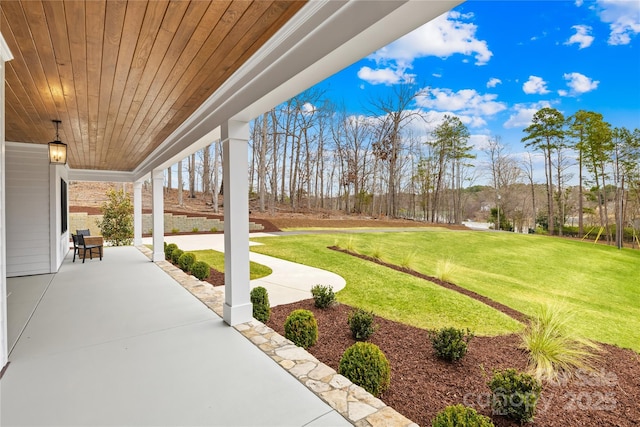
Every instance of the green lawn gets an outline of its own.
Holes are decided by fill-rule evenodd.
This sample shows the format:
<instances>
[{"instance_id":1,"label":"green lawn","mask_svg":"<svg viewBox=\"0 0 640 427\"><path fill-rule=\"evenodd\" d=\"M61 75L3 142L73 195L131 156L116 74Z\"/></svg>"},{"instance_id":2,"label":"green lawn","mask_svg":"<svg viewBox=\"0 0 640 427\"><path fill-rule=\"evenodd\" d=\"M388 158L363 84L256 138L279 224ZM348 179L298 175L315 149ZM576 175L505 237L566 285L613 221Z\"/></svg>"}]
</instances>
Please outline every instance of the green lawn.
<instances>
[{"instance_id":1,"label":"green lawn","mask_svg":"<svg viewBox=\"0 0 640 427\"><path fill-rule=\"evenodd\" d=\"M224 253L213 250L197 250L195 251L188 251L196 254L196 261L204 261L217 271L224 272ZM273 272L269 267L250 261L250 280L258 279L269 275ZM146 245L150 250L154 247L151 245Z\"/></svg>"},{"instance_id":2,"label":"green lawn","mask_svg":"<svg viewBox=\"0 0 640 427\"><path fill-rule=\"evenodd\" d=\"M530 315L543 303L560 304L574 313L573 324L579 332L590 338L640 351L640 251L636 251L542 236L481 232L428 231L424 232L287 236L257 239L266 245L251 248L255 251L327 269L344 276L349 285L337 295L340 301L370 309L385 317L422 327L438 327L446 323L460 327L468 326L480 334L499 334L517 329L517 325L491 310L466 301L467 297L453 297L446 291L396 272L326 249L330 245L351 246L361 253L368 254L378 251L386 261L399 264L410 253L414 253L411 264L415 270L434 276L438 260L449 260L457 266L452 275L453 282Z\"/></svg>"},{"instance_id":3,"label":"green lawn","mask_svg":"<svg viewBox=\"0 0 640 427\"><path fill-rule=\"evenodd\" d=\"M221 272L224 272L224 253L213 250L197 250L193 251L189 251L195 254L197 260L206 262L211 267ZM250 280L258 279L269 275L273 272L269 267L250 261Z\"/></svg>"},{"instance_id":4,"label":"green lawn","mask_svg":"<svg viewBox=\"0 0 640 427\"><path fill-rule=\"evenodd\" d=\"M327 246L333 245L337 236L331 235L303 235L251 239L266 244L252 247L254 251L333 271L345 278L348 286L337 294L338 300L347 304L371 310L376 314L389 319L407 323L425 328L439 328L447 326L468 327L480 335L497 335L520 330L521 325L509 317L472 299L423 280L405 274L401 274L388 268L327 249Z\"/></svg>"}]
</instances>

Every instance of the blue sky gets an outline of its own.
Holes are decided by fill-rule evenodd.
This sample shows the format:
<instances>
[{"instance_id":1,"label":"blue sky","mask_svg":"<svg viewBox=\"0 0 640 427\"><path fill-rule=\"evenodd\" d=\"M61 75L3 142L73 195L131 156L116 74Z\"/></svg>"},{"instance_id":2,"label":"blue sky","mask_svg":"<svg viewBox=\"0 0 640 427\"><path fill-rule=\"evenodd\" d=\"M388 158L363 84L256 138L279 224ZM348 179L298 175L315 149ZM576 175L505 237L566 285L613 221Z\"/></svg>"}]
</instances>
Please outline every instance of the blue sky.
<instances>
[{"instance_id":1,"label":"blue sky","mask_svg":"<svg viewBox=\"0 0 640 427\"><path fill-rule=\"evenodd\" d=\"M345 105L349 112L355 114L363 113L369 101L392 89L393 85L413 79L419 88L426 88L426 95L418 99L418 106L430 114L432 126L445 114L457 115L466 124L472 136L471 141L476 148L481 148L490 136L498 136L514 155L525 150L520 140L534 113L545 105L556 108L568 116L581 109L599 112L615 127L640 128L640 0L601 0L597 1L469 1L340 72L318 85L325 90L328 98Z\"/></svg>"}]
</instances>

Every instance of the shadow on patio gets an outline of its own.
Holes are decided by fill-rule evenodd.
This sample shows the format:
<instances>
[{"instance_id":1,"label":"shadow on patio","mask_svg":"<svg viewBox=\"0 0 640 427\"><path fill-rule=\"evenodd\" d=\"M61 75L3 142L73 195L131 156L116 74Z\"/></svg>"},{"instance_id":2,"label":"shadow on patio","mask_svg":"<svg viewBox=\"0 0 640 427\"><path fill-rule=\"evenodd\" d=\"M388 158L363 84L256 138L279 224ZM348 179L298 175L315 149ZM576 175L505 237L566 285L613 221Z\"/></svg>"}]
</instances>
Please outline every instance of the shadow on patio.
<instances>
[{"instance_id":1,"label":"shadow on patio","mask_svg":"<svg viewBox=\"0 0 640 427\"><path fill-rule=\"evenodd\" d=\"M233 328L227 327L220 318L134 247L107 248L103 261L72 262L68 255L58 274L8 279L9 331L10 364L1 382L1 425L235 425L320 426L349 425L345 419Z\"/></svg>"}]
</instances>

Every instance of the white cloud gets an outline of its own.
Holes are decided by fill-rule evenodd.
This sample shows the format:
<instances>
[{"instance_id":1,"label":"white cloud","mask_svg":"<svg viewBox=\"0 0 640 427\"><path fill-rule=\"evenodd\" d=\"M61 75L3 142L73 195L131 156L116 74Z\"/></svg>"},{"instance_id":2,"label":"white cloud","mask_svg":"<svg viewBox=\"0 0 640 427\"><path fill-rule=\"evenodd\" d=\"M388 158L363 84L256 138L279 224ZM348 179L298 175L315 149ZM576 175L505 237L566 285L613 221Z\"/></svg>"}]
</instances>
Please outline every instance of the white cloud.
<instances>
[{"instance_id":1,"label":"white cloud","mask_svg":"<svg viewBox=\"0 0 640 427\"><path fill-rule=\"evenodd\" d=\"M599 14L602 21L609 24L610 28L610 35L608 41L609 45L625 45L630 43L632 37L640 33L640 2L627 0L598 0L598 6L601 8Z\"/></svg>"},{"instance_id":2,"label":"white cloud","mask_svg":"<svg viewBox=\"0 0 640 427\"><path fill-rule=\"evenodd\" d=\"M564 43L565 45L578 44L580 49L587 48L593 43L594 37L590 35L592 29L590 26L582 25L575 25L571 27L577 32L569 38L569 40Z\"/></svg>"},{"instance_id":3,"label":"white cloud","mask_svg":"<svg viewBox=\"0 0 640 427\"><path fill-rule=\"evenodd\" d=\"M357 74L360 79L364 80L373 85L381 84L388 85L396 84L410 79L410 75L404 73L398 70L395 70L391 68L387 68L373 69L367 66L364 66L359 70Z\"/></svg>"},{"instance_id":4,"label":"white cloud","mask_svg":"<svg viewBox=\"0 0 640 427\"><path fill-rule=\"evenodd\" d=\"M569 73L563 75L564 79L567 80L567 84L570 89L570 91L567 95L566 91L559 91L560 96L575 95L579 95L594 90L598 87L599 81L595 81L588 77L582 74L575 72Z\"/></svg>"},{"instance_id":5,"label":"white cloud","mask_svg":"<svg viewBox=\"0 0 640 427\"><path fill-rule=\"evenodd\" d=\"M301 109L303 113L312 113L316 111L316 107L312 104L308 102L307 102L303 104Z\"/></svg>"},{"instance_id":6,"label":"white cloud","mask_svg":"<svg viewBox=\"0 0 640 427\"><path fill-rule=\"evenodd\" d=\"M506 104L496 101L498 95L492 94L479 94L475 89L466 89L454 92L450 89L442 88L429 88L424 90L424 95L416 97L416 103L421 107L443 111L454 111L463 115L490 116L506 109Z\"/></svg>"},{"instance_id":7,"label":"white cloud","mask_svg":"<svg viewBox=\"0 0 640 427\"><path fill-rule=\"evenodd\" d=\"M500 79L496 78L492 78L486 83L487 88L493 88L497 86L498 84L502 84L502 82Z\"/></svg>"},{"instance_id":8,"label":"white cloud","mask_svg":"<svg viewBox=\"0 0 640 427\"><path fill-rule=\"evenodd\" d=\"M432 111L427 111L424 127L425 134L428 134L438 126L444 122L445 116L458 117L462 123L471 128L483 128L487 126L487 122L481 117L455 113L451 111Z\"/></svg>"},{"instance_id":9,"label":"white cloud","mask_svg":"<svg viewBox=\"0 0 640 427\"><path fill-rule=\"evenodd\" d=\"M435 56L444 59L456 54L475 57L476 65L483 65L487 63L493 54L489 49L486 41L477 39L476 35L477 25L467 22L472 15L464 15L454 11L449 11L372 54L368 58L375 61L380 68L376 70L364 66L358 73L359 77L371 82L390 84L397 83L406 80L406 70L411 69L414 60L422 57Z\"/></svg>"},{"instance_id":10,"label":"white cloud","mask_svg":"<svg viewBox=\"0 0 640 427\"><path fill-rule=\"evenodd\" d=\"M528 81L523 84L523 91L527 94L545 94L550 93L546 86L548 84L541 78L536 76L530 75Z\"/></svg>"},{"instance_id":11,"label":"white cloud","mask_svg":"<svg viewBox=\"0 0 640 427\"><path fill-rule=\"evenodd\" d=\"M506 128L516 128L521 127L523 128L529 126L535 113L541 109L547 107L551 107L551 103L545 101L533 104L516 104L513 108L514 112L510 116L503 126Z\"/></svg>"}]
</instances>

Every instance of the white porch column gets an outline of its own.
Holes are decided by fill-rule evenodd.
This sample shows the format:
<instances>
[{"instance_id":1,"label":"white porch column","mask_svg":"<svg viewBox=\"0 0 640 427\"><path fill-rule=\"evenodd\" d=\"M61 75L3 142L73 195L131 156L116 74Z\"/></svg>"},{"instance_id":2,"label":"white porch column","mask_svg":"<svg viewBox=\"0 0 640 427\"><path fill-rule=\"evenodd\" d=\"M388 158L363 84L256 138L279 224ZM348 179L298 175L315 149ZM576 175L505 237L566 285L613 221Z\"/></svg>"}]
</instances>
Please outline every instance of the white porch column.
<instances>
[{"instance_id":1,"label":"white porch column","mask_svg":"<svg viewBox=\"0 0 640 427\"><path fill-rule=\"evenodd\" d=\"M165 260L164 247L164 194L163 190L164 180L164 171L162 170L154 170L152 173L152 208L153 226L152 230L153 250L153 254L152 258L153 262Z\"/></svg>"},{"instance_id":2,"label":"white porch column","mask_svg":"<svg viewBox=\"0 0 640 427\"><path fill-rule=\"evenodd\" d=\"M9 61L13 59L12 55L1 33L0 34L0 373L3 371L8 361L7 297L6 280L6 219L5 196L5 116L5 62Z\"/></svg>"},{"instance_id":3,"label":"white porch column","mask_svg":"<svg viewBox=\"0 0 640 427\"><path fill-rule=\"evenodd\" d=\"M223 156L224 213L225 273L225 303L223 309L223 317L225 322L231 326L252 320L252 305L250 301L249 266L249 217L248 194L248 153L249 123L230 120L227 124L222 126Z\"/></svg>"},{"instance_id":4,"label":"white porch column","mask_svg":"<svg viewBox=\"0 0 640 427\"><path fill-rule=\"evenodd\" d=\"M133 196L134 218L134 240L133 244L136 246L142 245L142 182L136 181L133 185Z\"/></svg>"}]
</instances>

